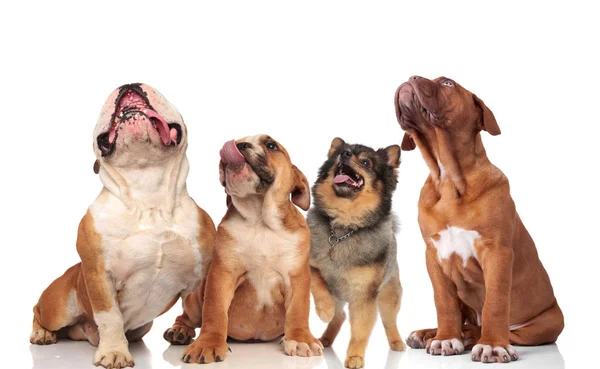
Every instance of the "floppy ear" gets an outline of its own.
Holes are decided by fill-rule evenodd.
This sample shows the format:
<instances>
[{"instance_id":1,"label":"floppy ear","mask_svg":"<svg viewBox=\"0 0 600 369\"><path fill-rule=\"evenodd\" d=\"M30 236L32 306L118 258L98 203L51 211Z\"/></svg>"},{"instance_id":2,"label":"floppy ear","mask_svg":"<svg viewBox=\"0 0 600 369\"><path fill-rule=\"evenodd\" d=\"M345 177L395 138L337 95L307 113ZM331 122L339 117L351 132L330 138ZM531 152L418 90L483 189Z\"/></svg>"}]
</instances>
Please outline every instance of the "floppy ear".
<instances>
[{"instance_id":1,"label":"floppy ear","mask_svg":"<svg viewBox=\"0 0 600 369\"><path fill-rule=\"evenodd\" d=\"M332 140L330 148L328 153L328 157L331 157L336 150L346 142L342 139L338 137L337 137Z\"/></svg>"},{"instance_id":2,"label":"floppy ear","mask_svg":"<svg viewBox=\"0 0 600 369\"><path fill-rule=\"evenodd\" d=\"M485 104L485 103L474 94L472 95L476 105L483 111L482 117L482 121L480 124L481 128L486 131L492 135L499 135L501 132L496 120L492 112Z\"/></svg>"},{"instance_id":3,"label":"floppy ear","mask_svg":"<svg viewBox=\"0 0 600 369\"><path fill-rule=\"evenodd\" d=\"M99 173L100 165L99 159L98 161L97 159L94 163L93 168L94 173L97 174Z\"/></svg>"},{"instance_id":4,"label":"floppy ear","mask_svg":"<svg viewBox=\"0 0 600 369\"><path fill-rule=\"evenodd\" d=\"M400 164L400 160L401 150L400 146L396 145L391 145L384 149L387 155L387 164L392 167L394 168L398 168Z\"/></svg>"},{"instance_id":5,"label":"floppy ear","mask_svg":"<svg viewBox=\"0 0 600 369\"><path fill-rule=\"evenodd\" d=\"M414 141L407 132L406 134L405 132L401 145L401 149L405 151L410 151L415 149L416 147L416 145Z\"/></svg>"},{"instance_id":6,"label":"floppy ear","mask_svg":"<svg viewBox=\"0 0 600 369\"><path fill-rule=\"evenodd\" d=\"M292 165L293 172L294 178L294 185L291 191L291 201L297 206L306 211L310 208L310 190L309 185L307 179L303 173L294 165Z\"/></svg>"}]
</instances>

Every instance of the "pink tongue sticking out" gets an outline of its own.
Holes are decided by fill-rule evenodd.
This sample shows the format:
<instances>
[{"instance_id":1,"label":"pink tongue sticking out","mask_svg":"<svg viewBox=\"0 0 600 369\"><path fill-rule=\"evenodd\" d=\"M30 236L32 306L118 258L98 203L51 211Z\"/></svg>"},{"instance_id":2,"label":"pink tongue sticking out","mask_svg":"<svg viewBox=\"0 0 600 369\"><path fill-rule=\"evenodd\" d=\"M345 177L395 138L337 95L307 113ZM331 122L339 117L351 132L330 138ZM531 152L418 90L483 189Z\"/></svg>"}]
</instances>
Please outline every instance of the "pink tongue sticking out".
<instances>
[{"instance_id":1,"label":"pink tongue sticking out","mask_svg":"<svg viewBox=\"0 0 600 369\"><path fill-rule=\"evenodd\" d=\"M240 166L245 164L245 159L238 149L236 145L235 140L230 141L226 142L220 151L220 157L224 164L228 165L230 164L236 166Z\"/></svg>"},{"instance_id":2,"label":"pink tongue sticking out","mask_svg":"<svg viewBox=\"0 0 600 369\"><path fill-rule=\"evenodd\" d=\"M346 182L352 184L356 184L356 181L351 178L350 176L343 174L339 174L334 177L333 181L337 184Z\"/></svg>"},{"instance_id":3,"label":"pink tongue sticking out","mask_svg":"<svg viewBox=\"0 0 600 369\"><path fill-rule=\"evenodd\" d=\"M168 125L160 115L154 111L150 109L144 109L143 111L148 118L148 119L153 120L155 126L159 134L164 145L168 146L171 142L171 137L170 130Z\"/></svg>"}]
</instances>

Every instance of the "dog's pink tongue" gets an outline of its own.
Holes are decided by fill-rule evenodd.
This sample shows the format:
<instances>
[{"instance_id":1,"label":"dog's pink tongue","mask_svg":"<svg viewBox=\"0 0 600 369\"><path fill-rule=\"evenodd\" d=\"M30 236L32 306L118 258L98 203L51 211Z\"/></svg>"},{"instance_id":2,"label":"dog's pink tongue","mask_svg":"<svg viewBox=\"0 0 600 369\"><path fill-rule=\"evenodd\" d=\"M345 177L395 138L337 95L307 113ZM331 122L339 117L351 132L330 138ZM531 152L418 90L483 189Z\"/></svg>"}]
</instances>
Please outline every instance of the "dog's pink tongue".
<instances>
[{"instance_id":1,"label":"dog's pink tongue","mask_svg":"<svg viewBox=\"0 0 600 369\"><path fill-rule=\"evenodd\" d=\"M355 182L350 176L343 174L338 174L340 175L336 175L333 180L336 184L348 182L355 183Z\"/></svg>"},{"instance_id":2,"label":"dog's pink tongue","mask_svg":"<svg viewBox=\"0 0 600 369\"><path fill-rule=\"evenodd\" d=\"M230 141L226 142L220 151L220 157L224 164L241 165L245 163L245 159L238 149L236 145L235 140Z\"/></svg>"},{"instance_id":3,"label":"dog's pink tongue","mask_svg":"<svg viewBox=\"0 0 600 369\"><path fill-rule=\"evenodd\" d=\"M144 110L145 115L150 119L154 119L154 123L164 145L168 146L171 142L171 134L168 125L162 117L157 113L150 109L146 109L148 110Z\"/></svg>"}]
</instances>

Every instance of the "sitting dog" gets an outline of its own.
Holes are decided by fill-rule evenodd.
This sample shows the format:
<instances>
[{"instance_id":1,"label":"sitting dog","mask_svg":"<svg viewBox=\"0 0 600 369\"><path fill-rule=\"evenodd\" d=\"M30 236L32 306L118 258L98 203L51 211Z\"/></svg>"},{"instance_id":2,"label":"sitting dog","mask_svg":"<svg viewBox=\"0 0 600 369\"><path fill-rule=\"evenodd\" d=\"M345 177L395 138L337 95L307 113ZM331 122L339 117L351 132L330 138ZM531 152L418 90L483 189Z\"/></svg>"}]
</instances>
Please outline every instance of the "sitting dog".
<instances>
[{"instance_id":1,"label":"sitting dog","mask_svg":"<svg viewBox=\"0 0 600 369\"><path fill-rule=\"evenodd\" d=\"M187 143L187 130L179 113L159 92L142 83L121 86L110 95L103 108L94 133L94 149L97 159L94 169L98 172L104 187L80 222L76 245L81 261L70 268L44 291L34 309L33 330L29 340L35 344L53 344L60 337L87 341L98 347L93 359L94 365L109 368L121 368L135 365L127 346L129 341L140 340L151 328L153 320L171 307L179 297L193 292L206 272L211 257L216 229L211 219L187 194L186 181L189 167L186 155Z\"/></svg>"},{"instance_id":2,"label":"sitting dog","mask_svg":"<svg viewBox=\"0 0 600 369\"><path fill-rule=\"evenodd\" d=\"M194 328L202 326L199 338L186 348L182 358L185 362L206 363L223 361L228 349L227 336L242 341L269 341L283 335L284 352L289 355L309 356L322 354L322 344L310 334L308 322L310 305L310 276L309 259L310 235L305 219L293 204L307 211L310 204L309 186L305 176L291 163L289 155L283 146L267 135L259 135L225 143L221 151L220 179L227 195L228 210L218 228L212 263L209 270L205 290L201 287L184 301L184 313L165 334L165 338L172 343L188 344L194 335Z\"/></svg>"},{"instance_id":3,"label":"sitting dog","mask_svg":"<svg viewBox=\"0 0 600 369\"><path fill-rule=\"evenodd\" d=\"M324 346L331 346L345 320L344 305L349 302L351 338L344 365L350 368L363 368L365 352L370 334L376 319L378 306L391 350L405 350L405 345L397 329L396 320L400 307L402 289L399 278L395 233L395 220L391 212L392 196L397 184L397 169L400 163L400 146L394 145L377 151L361 145L349 145L339 138L335 138L330 147L327 160L320 169L318 178L313 188L314 205L308 214L307 219L311 233L311 289L319 317L329 324L321 339Z\"/></svg>"},{"instance_id":4,"label":"sitting dog","mask_svg":"<svg viewBox=\"0 0 600 369\"><path fill-rule=\"evenodd\" d=\"M430 171L420 195L418 220L426 247L427 268L433 287L437 314L438 328L412 332L406 342L413 348L425 348L433 355L450 355L462 353L466 347L472 346L472 360L486 362L509 362L519 358L511 343L519 345L537 345L555 342L564 327L563 315L558 305L548 276L538 257L535 245L516 211L509 189L509 182L502 172L488 160L479 131L484 130L493 135L501 133L492 111L479 98L452 80L444 77L433 80L414 76L398 88L395 98L396 113L401 128L406 131L402 144L402 150L411 150L418 146Z\"/></svg>"}]
</instances>

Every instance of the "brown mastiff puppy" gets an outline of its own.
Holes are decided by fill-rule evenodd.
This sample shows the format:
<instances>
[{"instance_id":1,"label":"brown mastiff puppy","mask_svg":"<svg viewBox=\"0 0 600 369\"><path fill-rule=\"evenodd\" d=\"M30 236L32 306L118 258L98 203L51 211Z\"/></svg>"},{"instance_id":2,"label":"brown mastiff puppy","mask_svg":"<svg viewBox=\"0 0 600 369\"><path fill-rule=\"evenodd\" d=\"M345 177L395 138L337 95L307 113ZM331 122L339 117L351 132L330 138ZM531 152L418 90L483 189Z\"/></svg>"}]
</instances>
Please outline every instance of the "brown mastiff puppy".
<instances>
[{"instance_id":1,"label":"brown mastiff puppy","mask_svg":"<svg viewBox=\"0 0 600 369\"><path fill-rule=\"evenodd\" d=\"M430 170L419 199L419 223L426 246L427 269L432 282L437 313L438 328L412 332L407 340L408 345L414 348L426 348L428 353L448 355L459 354L472 345L472 360L485 362L508 362L518 359L518 354L511 345L537 345L555 342L564 325L562 313L558 305L548 276L538 256L534 242L521 221L510 194L509 182L502 172L489 161L482 143L480 131L485 130L494 136L501 133L493 114L479 98L449 78L441 77L434 80L413 76L398 88L395 98L396 113L401 128L406 131L401 149L411 150L418 146Z\"/></svg>"}]
</instances>

